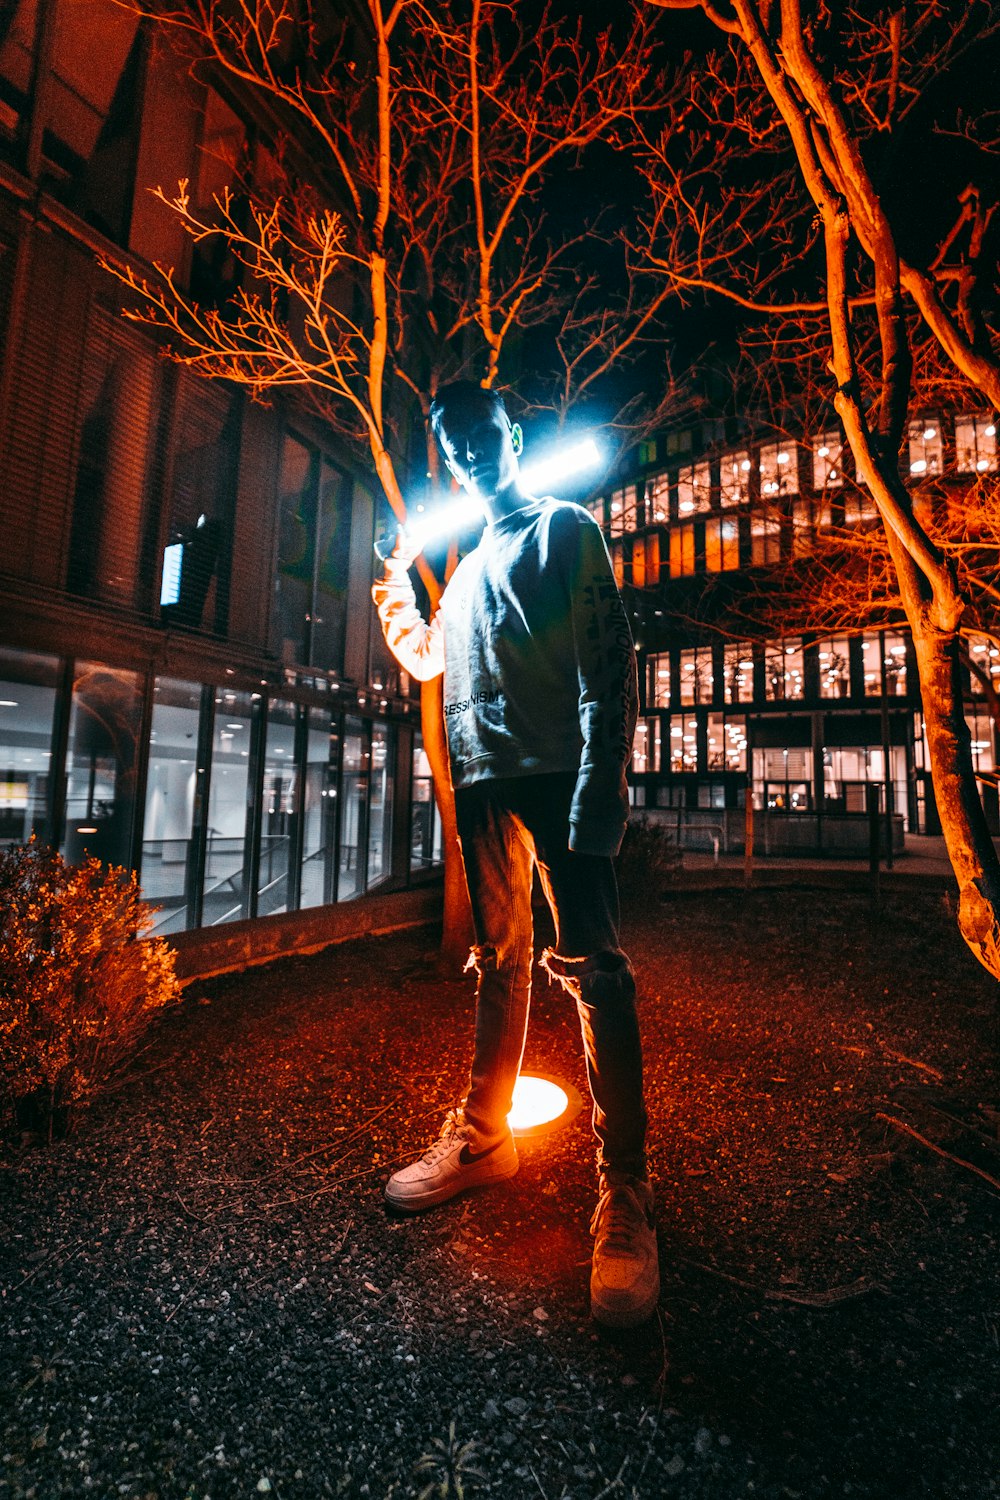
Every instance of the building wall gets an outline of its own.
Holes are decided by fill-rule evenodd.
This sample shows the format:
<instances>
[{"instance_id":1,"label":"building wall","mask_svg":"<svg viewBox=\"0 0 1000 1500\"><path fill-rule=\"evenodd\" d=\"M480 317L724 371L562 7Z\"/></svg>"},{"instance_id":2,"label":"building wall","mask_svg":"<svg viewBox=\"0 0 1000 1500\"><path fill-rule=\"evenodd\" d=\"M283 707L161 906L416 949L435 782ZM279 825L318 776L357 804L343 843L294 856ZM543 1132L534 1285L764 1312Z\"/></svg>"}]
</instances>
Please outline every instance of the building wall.
<instances>
[{"instance_id":1,"label":"building wall","mask_svg":"<svg viewBox=\"0 0 1000 1500\"><path fill-rule=\"evenodd\" d=\"M688 809L738 809L750 794L756 807L776 812L862 813L872 786L911 831L938 832L928 766L924 757L920 689L906 629L858 627L831 634L809 632L770 639L753 627L754 601L766 598L769 571L809 554L821 539L878 524L873 502L849 455L835 418L813 434L750 429L716 422L663 435L644 446L638 470L590 505L604 528L639 648L642 708L632 767L633 798L639 804ZM916 505L950 504L979 475L997 472L996 414L978 411L925 413L909 424L908 455ZM987 815L997 830L997 738L979 675L966 673L967 711ZM1000 675L1000 650L986 637L969 640L971 659L994 683ZM737 600L744 626L732 625Z\"/></svg>"},{"instance_id":2,"label":"building wall","mask_svg":"<svg viewBox=\"0 0 1000 1500\"><path fill-rule=\"evenodd\" d=\"M415 699L385 650L370 598L377 511L373 479L315 415L287 400L263 407L226 382L208 382L164 359L156 334L123 318L124 290L99 263L163 259L202 300L220 300L239 273L225 253L193 245L149 188L186 177L197 203L267 158L268 146L247 111L176 57L158 33L111 0L16 0L0 25L0 466L4 477L0 566L0 844L36 835L75 860L88 855L136 868L164 933L306 909L419 882L441 861Z\"/></svg>"}]
</instances>

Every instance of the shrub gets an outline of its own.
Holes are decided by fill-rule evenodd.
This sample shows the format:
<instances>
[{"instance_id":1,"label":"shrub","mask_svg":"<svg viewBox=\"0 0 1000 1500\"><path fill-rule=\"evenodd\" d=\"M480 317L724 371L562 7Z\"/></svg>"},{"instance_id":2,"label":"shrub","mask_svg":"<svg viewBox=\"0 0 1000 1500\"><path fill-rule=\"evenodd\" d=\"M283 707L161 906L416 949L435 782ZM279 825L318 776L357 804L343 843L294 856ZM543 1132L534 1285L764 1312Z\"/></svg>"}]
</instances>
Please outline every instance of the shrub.
<instances>
[{"instance_id":1,"label":"shrub","mask_svg":"<svg viewBox=\"0 0 1000 1500\"><path fill-rule=\"evenodd\" d=\"M92 1097L131 1056L157 1010L179 996L172 949L161 939L138 941L151 928L151 913L143 904L135 874L90 859L75 867L32 842L0 852L0 1098L7 1096L20 1126L51 1138L56 1129L69 1129L74 1107Z\"/></svg>"},{"instance_id":2,"label":"shrub","mask_svg":"<svg viewBox=\"0 0 1000 1500\"><path fill-rule=\"evenodd\" d=\"M622 896L626 901L655 898L674 884L681 870L682 856L676 841L663 823L632 814L616 863L616 873Z\"/></svg>"}]
</instances>

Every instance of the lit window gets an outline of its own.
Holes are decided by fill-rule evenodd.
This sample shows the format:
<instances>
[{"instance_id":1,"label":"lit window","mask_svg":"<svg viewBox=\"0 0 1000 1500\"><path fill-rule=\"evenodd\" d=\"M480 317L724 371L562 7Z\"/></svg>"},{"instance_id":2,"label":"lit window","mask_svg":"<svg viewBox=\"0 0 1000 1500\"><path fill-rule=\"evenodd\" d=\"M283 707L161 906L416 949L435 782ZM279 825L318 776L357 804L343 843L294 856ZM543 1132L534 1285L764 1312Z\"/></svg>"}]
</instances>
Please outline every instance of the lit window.
<instances>
[{"instance_id":1,"label":"lit window","mask_svg":"<svg viewBox=\"0 0 1000 1500\"><path fill-rule=\"evenodd\" d=\"M857 485L847 487L844 496L844 515L845 525L852 526L875 520L878 514L874 500L866 486L865 480L859 475Z\"/></svg>"},{"instance_id":2,"label":"lit window","mask_svg":"<svg viewBox=\"0 0 1000 1500\"><path fill-rule=\"evenodd\" d=\"M850 696L850 653L848 637L831 637L819 641L817 647L820 696L824 698L841 698Z\"/></svg>"},{"instance_id":3,"label":"lit window","mask_svg":"<svg viewBox=\"0 0 1000 1500\"><path fill-rule=\"evenodd\" d=\"M647 482L647 496L648 518L650 524L663 523L667 522L669 518L669 474L663 473L652 477Z\"/></svg>"},{"instance_id":4,"label":"lit window","mask_svg":"<svg viewBox=\"0 0 1000 1500\"><path fill-rule=\"evenodd\" d=\"M765 500L782 494L798 493L797 448L795 442L780 442L775 444L762 445L760 452L760 493Z\"/></svg>"},{"instance_id":5,"label":"lit window","mask_svg":"<svg viewBox=\"0 0 1000 1500\"><path fill-rule=\"evenodd\" d=\"M992 638L978 634L971 634L968 638L968 648L971 671L971 692L978 696L985 692L985 681L990 681L996 689L1000 691L1000 647Z\"/></svg>"},{"instance_id":6,"label":"lit window","mask_svg":"<svg viewBox=\"0 0 1000 1500\"><path fill-rule=\"evenodd\" d=\"M967 414L955 418L956 469L962 473L994 472L997 468L996 417L988 414Z\"/></svg>"},{"instance_id":7,"label":"lit window","mask_svg":"<svg viewBox=\"0 0 1000 1500\"><path fill-rule=\"evenodd\" d=\"M800 638L789 638L778 641L767 642L764 649L765 695L768 700L777 701L788 699L801 699L804 695L804 672L802 644Z\"/></svg>"},{"instance_id":8,"label":"lit window","mask_svg":"<svg viewBox=\"0 0 1000 1500\"><path fill-rule=\"evenodd\" d=\"M611 536L616 537L635 531L637 523L637 485L630 484L612 492L609 503L609 523Z\"/></svg>"},{"instance_id":9,"label":"lit window","mask_svg":"<svg viewBox=\"0 0 1000 1500\"><path fill-rule=\"evenodd\" d=\"M679 697L682 704L707 704L712 702L714 693L714 670L711 646L700 646L681 650L679 663L680 685Z\"/></svg>"},{"instance_id":10,"label":"lit window","mask_svg":"<svg viewBox=\"0 0 1000 1500\"><path fill-rule=\"evenodd\" d=\"M639 720L636 726L632 755L631 768L634 773L643 774L658 771L660 763L660 719L651 720Z\"/></svg>"},{"instance_id":11,"label":"lit window","mask_svg":"<svg viewBox=\"0 0 1000 1500\"><path fill-rule=\"evenodd\" d=\"M694 525L689 523L673 527L670 532L669 558L670 562L670 577L677 577L692 574L695 568Z\"/></svg>"},{"instance_id":12,"label":"lit window","mask_svg":"<svg viewBox=\"0 0 1000 1500\"><path fill-rule=\"evenodd\" d=\"M765 505L756 510L751 516L751 565L758 566L779 562L781 555L781 520L780 513L770 506Z\"/></svg>"},{"instance_id":13,"label":"lit window","mask_svg":"<svg viewBox=\"0 0 1000 1500\"><path fill-rule=\"evenodd\" d=\"M738 521L734 518L718 518L712 517L705 523L705 563L708 571L738 570L740 563L739 534Z\"/></svg>"},{"instance_id":14,"label":"lit window","mask_svg":"<svg viewBox=\"0 0 1000 1500\"><path fill-rule=\"evenodd\" d=\"M693 718L682 718L676 715L671 722L670 735L670 771L697 771L697 721Z\"/></svg>"},{"instance_id":15,"label":"lit window","mask_svg":"<svg viewBox=\"0 0 1000 1500\"><path fill-rule=\"evenodd\" d=\"M658 533L653 533L646 536L642 544L644 551L644 580L645 586L650 587L658 585L660 581L661 564L660 557L660 537Z\"/></svg>"},{"instance_id":16,"label":"lit window","mask_svg":"<svg viewBox=\"0 0 1000 1500\"><path fill-rule=\"evenodd\" d=\"M839 429L831 429L815 435L812 440L813 486L818 492L841 486L843 482L842 466L843 439Z\"/></svg>"},{"instance_id":17,"label":"lit window","mask_svg":"<svg viewBox=\"0 0 1000 1500\"><path fill-rule=\"evenodd\" d=\"M942 443L940 423L938 417L926 417L909 422L908 428L909 472L915 479L942 473Z\"/></svg>"},{"instance_id":18,"label":"lit window","mask_svg":"<svg viewBox=\"0 0 1000 1500\"><path fill-rule=\"evenodd\" d=\"M634 587L641 588L646 587L646 550L643 538L633 538L631 552L631 581Z\"/></svg>"},{"instance_id":19,"label":"lit window","mask_svg":"<svg viewBox=\"0 0 1000 1500\"><path fill-rule=\"evenodd\" d=\"M705 461L692 466L688 465L680 469L677 476L678 514L682 519L686 516L707 511L711 504L711 488L710 465Z\"/></svg>"},{"instance_id":20,"label":"lit window","mask_svg":"<svg viewBox=\"0 0 1000 1500\"><path fill-rule=\"evenodd\" d=\"M624 560L622 543L619 543L611 547L610 553L615 580L619 590L624 586Z\"/></svg>"},{"instance_id":21,"label":"lit window","mask_svg":"<svg viewBox=\"0 0 1000 1500\"><path fill-rule=\"evenodd\" d=\"M709 714L707 720L707 770L745 771L747 746L745 717L740 716L724 718L722 714Z\"/></svg>"},{"instance_id":22,"label":"lit window","mask_svg":"<svg viewBox=\"0 0 1000 1500\"><path fill-rule=\"evenodd\" d=\"M647 656L647 705L650 709L670 707L670 662L668 653L655 653Z\"/></svg>"},{"instance_id":23,"label":"lit window","mask_svg":"<svg viewBox=\"0 0 1000 1500\"><path fill-rule=\"evenodd\" d=\"M803 556L812 550L815 534L823 530L829 530L832 525L832 507L830 495L825 493L813 499L798 497L792 500L792 557Z\"/></svg>"},{"instance_id":24,"label":"lit window","mask_svg":"<svg viewBox=\"0 0 1000 1500\"><path fill-rule=\"evenodd\" d=\"M720 464L720 500L723 507L738 505L747 501L750 496L751 461L747 450L738 450L723 455Z\"/></svg>"},{"instance_id":25,"label":"lit window","mask_svg":"<svg viewBox=\"0 0 1000 1500\"><path fill-rule=\"evenodd\" d=\"M753 702L753 658L750 643L725 643L724 650L724 698L727 703Z\"/></svg>"},{"instance_id":26,"label":"lit window","mask_svg":"<svg viewBox=\"0 0 1000 1500\"><path fill-rule=\"evenodd\" d=\"M973 763L976 771L989 773L996 771L996 759L993 746L993 729L991 716L986 709L974 709L965 716L970 732Z\"/></svg>"},{"instance_id":27,"label":"lit window","mask_svg":"<svg viewBox=\"0 0 1000 1500\"><path fill-rule=\"evenodd\" d=\"M905 696L907 691L906 680L906 649L904 637L897 632L887 631L867 632L862 637L864 688L865 696L881 696L884 664L885 691L888 696Z\"/></svg>"}]
</instances>

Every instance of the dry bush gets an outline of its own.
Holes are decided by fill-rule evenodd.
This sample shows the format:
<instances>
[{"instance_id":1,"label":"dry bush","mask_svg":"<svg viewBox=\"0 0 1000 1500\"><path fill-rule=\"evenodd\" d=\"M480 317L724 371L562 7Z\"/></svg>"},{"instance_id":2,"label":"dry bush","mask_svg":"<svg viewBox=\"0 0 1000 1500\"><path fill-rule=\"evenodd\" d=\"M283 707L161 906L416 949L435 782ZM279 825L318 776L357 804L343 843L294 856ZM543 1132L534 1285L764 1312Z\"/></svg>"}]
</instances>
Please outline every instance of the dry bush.
<instances>
[{"instance_id":1,"label":"dry bush","mask_svg":"<svg viewBox=\"0 0 1000 1500\"><path fill-rule=\"evenodd\" d=\"M682 854L673 835L661 822L632 813L616 863L616 874L623 902L647 901L664 893L674 885L682 868Z\"/></svg>"},{"instance_id":2,"label":"dry bush","mask_svg":"<svg viewBox=\"0 0 1000 1500\"><path fill-rule=\"evenodd\" d=\"M30 1133L48 1137L69 1127L74 1107L92 1098L132 1055L156 1012L179 996L172 949L161 939L140 940L153 922L134 874L90 858L77 867L32 843L0 852L0 1098L6 1095L15 1122Z\"/></svg>"}]
</instances>

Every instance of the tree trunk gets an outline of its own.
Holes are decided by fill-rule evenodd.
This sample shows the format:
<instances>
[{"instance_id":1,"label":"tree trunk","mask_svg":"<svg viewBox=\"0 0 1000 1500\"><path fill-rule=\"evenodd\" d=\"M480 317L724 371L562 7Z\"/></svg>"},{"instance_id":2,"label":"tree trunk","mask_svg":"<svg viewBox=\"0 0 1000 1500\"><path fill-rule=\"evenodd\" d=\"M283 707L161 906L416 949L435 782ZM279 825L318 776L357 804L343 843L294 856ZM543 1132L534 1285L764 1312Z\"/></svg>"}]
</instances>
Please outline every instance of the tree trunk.
<instances>
[{"instance_id":1,"label":"tree trunk","mask_svg":"<svg viewBox=\"0 0 1000 1500\"><path fill-rule=\"evenodd\" d=\"M958 922L962 936L983 967L1000 979L1000 867L977 790L968 725L964 716L959 668L959 638L957 632L937 630L927 621L910 622L918 667L928 750L936 801L947 851L959 885L960 899Z\"/></svg>"},{"instance_id":2,"label":"tree trunk","mask_svg":"<svg viewBox=\"0 0 1000 1500\"><path fill-rule=\"evenodd\" d=\"M435 800L441 820L444 863L444 902L442 942L437 956L436 969L443 977L454 978L463 971L473 939L471 911L457 831L454 796L450 775L443 712L443 676L421 684L421 719L424 747L432 770Z\"/></svg>"}]
</instances>

